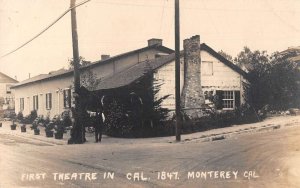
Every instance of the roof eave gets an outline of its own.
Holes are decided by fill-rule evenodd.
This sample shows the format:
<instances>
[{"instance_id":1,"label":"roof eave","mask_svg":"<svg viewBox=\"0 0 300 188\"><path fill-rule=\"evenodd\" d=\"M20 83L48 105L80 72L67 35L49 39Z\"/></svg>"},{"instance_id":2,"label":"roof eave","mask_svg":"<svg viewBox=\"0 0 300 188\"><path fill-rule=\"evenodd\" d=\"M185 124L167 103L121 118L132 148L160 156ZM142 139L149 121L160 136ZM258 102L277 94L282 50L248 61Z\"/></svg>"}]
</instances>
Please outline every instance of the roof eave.
<instances>
[{"instance_id":1,"label":"roof eave","mask_svg":"<svg viewBox=\"0 0 300 188\"><path fill-rule=\"evenodd\" d=\"M162 50L160 51L164 51L167 53L172 53L175 51L171 49L161 45L151 45L153 46L149 46L135 50L131 51L118 55L115 56L105 60L96 61L86 66L81 67L80 69L84 70L98 65L101 64L101 65L104 64L120 59L120 58L128 56L132 54L141 52L152 48ZM67 72L45 78L22 84L22 83L19 84L11 88L14 89L25 86L31 84L41 81L54 79L58 77L67 75L73 72L74 71L67 71Z\"/></svg>"}]
</instances>

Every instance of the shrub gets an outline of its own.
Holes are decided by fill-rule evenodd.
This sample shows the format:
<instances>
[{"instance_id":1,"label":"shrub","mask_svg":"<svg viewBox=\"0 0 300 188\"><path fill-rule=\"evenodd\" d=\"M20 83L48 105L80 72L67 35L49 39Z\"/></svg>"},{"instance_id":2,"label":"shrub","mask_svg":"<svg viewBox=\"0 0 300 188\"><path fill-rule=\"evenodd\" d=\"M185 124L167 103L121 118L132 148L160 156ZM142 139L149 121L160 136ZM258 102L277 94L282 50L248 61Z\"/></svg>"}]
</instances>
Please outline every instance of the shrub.
<instances>
[{"instance_id":1,"label":"shrub","mask_svg":"<svg viewBox=\"0 0 300 188\"><path fill-rule=\"evenodd\" d=\"M30 116L30 118L33 122L37 117L37 112L38 111L35 110L31 111Z\"/></svg>"},{"instance_id":2,"label":"shrub","mask_svg":"<svg viewBox=\"0 0 300 188\"><path fill-rule=\"evenodd\" d=\"M20 121L22 122L24 118L23 113L20 111L17 115L17 117L16 118Z\"/></svg>"},{"instance_id":3,"label":"shrub","mask_svg":"<svg viewBox=\"0 0 300 188\"><path fill-rule=\"evenodd\" d=\"M118 101L116 100L112 100L108 105L105 112L105 123L106 133L109 135L119 137L130 137L130 133L132 129L132 122L129 122L129 120L125 114L125 110L123 105Z\"/></svg>"},{"instance_id":4,"label":"shrub","mask_svg":"<svg viewBox=\"0 0 300 188\"><path fill-rule=\"evenodd\" d=\"M50 123L50 119L48 115L44 120L43 118L43 120L46 125Z\"/></svg>"},{"instance_id":5,"label":"shrub","mask_svg":"<svg viewBox=\"0 0 300 188\"><path fill-rule=\"evenodd\" d=\"M55 126L53 122L51 122L45 125L45 130L46 132L49 131L53 130Z\"/></svg>"},{"instance_id":6,"label":"shrub","mask_svg":"<svg viewBox=\"0 0 300 188\"><path fill-rule=\"evenodd\" d=\"M248 123L252 123L256 122L260 120L255 112L253 108L252 108L248 105L242 105L242 106L234 110L228 111L218 111L212 110L208 111L206 108L204 114L207 113L207 115L201 117L196 119L185 119L183 122L183 126L182 128L183 134L201 131L204 131L212 129L227 127L234 125L244 124Z\"/></svg>"},{"instance_id":7,"label":"shrub","mask_svg":"<svg viewBox=\"0 0 300 188\"><path fill-rule=\"evenodd\" d=\"M62 116L62 122L61 122L64 127L68 127L72 126L72 121L69 113L63 113Z\"/></svg>"},{"instance_id":8,"label":"shrub","mask_svg":"<svg viewBox=\"0 0 300 188\"><path fill-rule=\"evenodd\" d=\"M24 122L22 123L32 124L33 122L37 117L37 111L36 110L32 110L30 114L24 118Z\"/></svg>"},{"instance_id":9,"label":"shrub","mask_svg":"<svg viewBox=\"0 0 300 188\"><path fill-rule=\"evenodd\" d=\"M4 118L6 118L15 119L16 117L16 112L15 114L14 110L5 110L4 113Z\"/></svg>"}]
</instances>

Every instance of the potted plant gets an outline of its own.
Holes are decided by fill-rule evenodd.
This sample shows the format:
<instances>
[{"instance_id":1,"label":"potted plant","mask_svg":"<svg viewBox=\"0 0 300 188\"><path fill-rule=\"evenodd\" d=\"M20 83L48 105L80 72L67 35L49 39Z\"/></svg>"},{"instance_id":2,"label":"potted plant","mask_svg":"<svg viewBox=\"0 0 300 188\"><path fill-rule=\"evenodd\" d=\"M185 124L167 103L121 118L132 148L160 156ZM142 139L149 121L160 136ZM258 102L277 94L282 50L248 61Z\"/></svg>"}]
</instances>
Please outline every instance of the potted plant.
<instances>
[{"instance_id":1,"label":"potted plant","mask_svg":"<svg viewBox=\"0 0 300 188\"><path fill-rule=\"evenodd\" d=\"M55 139L63 139L63 135L65 130L64 125L63 127L62 123L60 123L56 125L55 128Z\"/></svg>"},{"instance_id":2,"label":"potted plant","mask_svg":"<svg viewBox=\"0 0 300 188\"><path fill-rule=\"evenodd\" d=\"M35 130L38 126L38 123L35 119L32 123L32 124L31 128L30 126L31 130Z\"/></svg>"},{"instance_id":3,"label":"potted plant","mask_svg":"<svg viewBox=\"0 0 300 188\"><path fill-rule=\"evenodd\" d=\"M64 133L67 133L66 129L70 129L70 128L72 125L72 120L70 116L70 113L67 111L65 111L62 115L61 122L64 128Z\"/></svg>"},{"instance_id":4,"label":"potted plant","mask_svg":"<svg viewBox=\"0 0 300 188\"><path fill-rule=\"evenodd\" d=\"M49 122L45 127L46 138L47 137L53 137L53 133L54 133L53 129L54 127L54 123L53 122Z\"/></svg>"},{"instance_id":5,"label":"potted plant","mask_svg":"<svg viewBox=\"0 0 300 188\"><path fill-rule=\"evenodd\" d=\"M26 124L23 124L21 127L21 132L26 132Z\"/></svg>"},{"instance_id":6,"label":"potted plant","mask_svg":"<svg viewBox=\"0 0 300 188\"><path fill-rule=\"evenodd\" d=\"M17 124L16 126L14 119L12 122L13 124L11 126L11 130L16 130L16 128Z\"/></svg>"},{"instance_id":7,"label":"potted plant","mask_svg":"<svg viewBox=\"0 0 300 188\"><path fill-rule=\"evenodd\" d=\"M34 129L34 135L40 135L40 129L38 127Z\"/></svg>"},{"instance_id":8,"label":"potted plant","mask_svg":"<svg viewBox=\"0 0 300 188\"><path fill-rule=\"evenodd\" d=\"M24 118L23 113L20 111L17 115L16 117L18 121L19 122L23 122Z\"/></svg>"}]
</instances>

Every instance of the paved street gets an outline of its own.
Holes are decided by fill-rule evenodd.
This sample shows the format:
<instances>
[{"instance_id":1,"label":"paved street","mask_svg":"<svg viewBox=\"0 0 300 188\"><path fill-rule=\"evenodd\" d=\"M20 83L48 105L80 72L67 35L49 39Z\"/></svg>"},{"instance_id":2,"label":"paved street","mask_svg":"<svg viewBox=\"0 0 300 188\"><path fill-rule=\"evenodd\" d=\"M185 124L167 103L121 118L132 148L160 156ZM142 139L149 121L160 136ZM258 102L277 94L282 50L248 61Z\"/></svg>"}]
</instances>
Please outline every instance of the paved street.
<instances>
[{"instance_id":1,"label":"paved street","mask_svg":"<svg viewBox=\"0 0 300 188\"><path fill-rule=\"evenodd\" d=\"M37 137L28 134L24 136L13 132L4 127L0 128L0 165L1 169L0 176L0 188L13 187L231 187L296 187L300 185L300 131L299 116L290 116L267 120L259 127L266 128L272 123L277 122L274 128L260 131L244 131L228 134L235 131L231 128L214 131L208 134L217 135L218 131L228 136L221 140L215 139L202 139L204 133L197 133L190 135L183 135L183 142L175 143L173 137L144 139L118 139L105 137L102 144L94 143L90 139L87 144L79 145L67 145L62 141L57 141L51 138ZM259 124L250 124L246 130L250 130ZM240 126L235 129L241 130Z\"/></svg>"}]
</instances>

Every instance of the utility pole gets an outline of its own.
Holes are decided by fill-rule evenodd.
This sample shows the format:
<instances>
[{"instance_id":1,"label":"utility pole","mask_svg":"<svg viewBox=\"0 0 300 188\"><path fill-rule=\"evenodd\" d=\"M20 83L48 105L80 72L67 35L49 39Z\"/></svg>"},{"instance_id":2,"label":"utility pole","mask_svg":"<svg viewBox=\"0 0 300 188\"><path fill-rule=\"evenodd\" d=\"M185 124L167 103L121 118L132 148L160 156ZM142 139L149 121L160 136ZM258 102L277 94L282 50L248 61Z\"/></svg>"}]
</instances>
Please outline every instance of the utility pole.
<instances>
[{"instance_id":1,"label":"utility pole","mask_svg":"<svg viewBox=\"0 0 300 188\"><path fill-rule=\"evenodd\" d=\"M74 77L74 91L75 107L73 117L74 115L74 125L72 129L71 136L71 137L68 143L71 144L79 144L84 142L85 140L84 129L83 124L81 120L82 109L81 108L81 102L80 98L81 98L79 91L80 91L80 77L79 66L80 60L79 56L78 41L77 27L76 16L76 7L75 9L76 0L71 0L70 2L71 14L71 20L72 34L73 54Z\"/></svg>"},{"instance_id":2,"label":"utility pole","mask_svg":"<svg viewBox=\"0 0 300 188\"><path fill-rule=\"evenodd\" d=\"M181 139L181 117L180 98L180 29L179 10L179 0L175 0L175 96L176 116L176 141L180 141Z\"/></svg>"}]
</instances>

